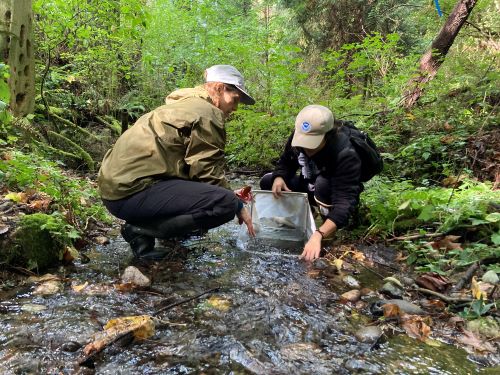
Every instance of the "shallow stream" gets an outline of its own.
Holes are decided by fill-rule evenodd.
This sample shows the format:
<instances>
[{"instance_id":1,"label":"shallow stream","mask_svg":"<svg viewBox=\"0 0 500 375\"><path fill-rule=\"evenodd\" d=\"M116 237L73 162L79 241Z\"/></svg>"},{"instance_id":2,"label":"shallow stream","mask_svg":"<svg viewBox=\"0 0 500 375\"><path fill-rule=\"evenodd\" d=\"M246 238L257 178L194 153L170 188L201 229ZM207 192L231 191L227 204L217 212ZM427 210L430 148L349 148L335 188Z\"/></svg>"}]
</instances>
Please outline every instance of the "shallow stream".
<instances>
[{"instance_id":1,"label":"shallow stream","mask_svg":"<svg viewBox=\"0 0 500 375\"><path fill-rule=\"evenodd\" d=\"M34 296L32 285L11 288L0 293L0 373L5 374L220 374L470 374L483 373L478 365L467 359L466 351L444 344L437 349L403 335L385 336L376 344L360 343L353 334L362 323L371 320L360 315L346 303L341 303L338 296L350 288L332 278L326 278L313 271L311 265L298 260L293 251L259 245L244 252L236 247L238 226L231 222L205 236L185 243L191 250L184 259L165 262L144 272L154 282L148 290L124 291L115 288L125 267L131 263L131 254L127 244L118 237L108 245L98 247L87 253L90 261L84 264L77 262L74 267L61 269L64 273L64 289L50 296ZM177 306L159 315L165 323L146 341L111 346L95 357L94 369L78 366L82 346L111 319L124 316L151 314L160 307L191 297L218 286L218 291ZM366 270L354 276L363 285L376 290L379 278ZM70 286L90 283L87 293L77 293ZM217 308L207 302L209 296L216 296L225 308Z\"/></svg>"}]
</instances>

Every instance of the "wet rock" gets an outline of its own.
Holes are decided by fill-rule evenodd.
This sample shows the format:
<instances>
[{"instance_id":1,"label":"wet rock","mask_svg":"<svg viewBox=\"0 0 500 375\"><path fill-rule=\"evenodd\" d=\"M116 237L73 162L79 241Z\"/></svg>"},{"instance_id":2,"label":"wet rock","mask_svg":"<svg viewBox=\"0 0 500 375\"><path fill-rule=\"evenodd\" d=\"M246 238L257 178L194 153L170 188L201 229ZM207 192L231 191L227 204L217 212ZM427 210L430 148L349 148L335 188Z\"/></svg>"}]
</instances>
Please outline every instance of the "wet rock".
<instances>
[{"instance_id":1,"label":"wet rock","mask_svg":"<svg viewBox=\"0 0 500 375\"><path fill-rule=\"evenodd\" d=\"M500 327L498 323L494 318L490 317L482 317L477 319L467 322L467 329L482 336L493 339L494 338L500 337Z\"/></svg>"},{"instance_id":2,"label":"wet rock","mask_svg":"<svg viewBox=\"0 0 500 375\"><path fill-rule=\"evenodd\" d=\"M499 278L495 271L491 270L489 271L488 271L483 275L481 280L484 282L495 285L496 284L499 282Z\"/></svg>"},{"instance_id":3,"label":"wet rock","mask_svg":"<svg viewBox=\"0 0 500 375\"><path fill-rule=\"evenodd\" d=\"M402 298L404 291L399 288L392 283L391 282L387 282L381 287L380 292L381 292L390 297L400 299Z\"/></svg>"},{"instance_id":4,"label":"wet rock","mask_svg":"<svg viewBox=\"0 0 500 375\"><path fill-rule=\"evenodd\" d=\"M352 302L356 302L360 299L361 295L360 291L355 289L344 293L341 296L341 300Z\"/></svg>"},{"instance_id":5,"label":"wet rock","mask_svg":"<svg viewBox=\"0 0 500 375\"><path fill-rule=\"evenodd\" d=\"M360 291L362 297L372 297L376 296L376 292L369 288L362 288Z\"/></svg>"},{"instance_id":6,"label":"wet rock","mask_svg":"<svg viewBox=\"0 0 500 375\"><path fill-rule=\"evenodd\" d=\"M38 304L26 303L21 306L21 310L26 312L35 313L43 311L47 309L47 307L43 305Z\"/></svg>"},{"instance_id":7,"label":"wet rock","mask_svg":"<svg viewBox=\"0 0 500 375\"><path fill-rule=\"evenodd\" d=\"M378 326L365 326L357 330L354 334L356 338L359 342L372 344L378 341L383 332L382 331Z\"/></svg>"},{"instance_id":8,"label":"wet rock","mask_svg":"<svg viewBox=\"0 0 500 375\"><path fill-rule=\"evenodd\" d=\"M94 239L97 244L101 245L105 245L110 243L110 241L108 237L103 236L99 236Z\"/></svg>"},{"instance_id":9,"label":"wet rock","mask_svg":"<svg viewBox=\"0 0 500 375\"><path fill-rule=\"evenodd\" d=\"M49 280L39 285L35 288L34 293L35 295L39 295L46 296L55 294L61 291L63 286L61 282L58 280Z\"/></svg>"},{"instance_id":10,"label":"wet rock","mask_svg":"<svg viewBox=\"0 0 500 375\"><path fill-rule=\"evenodd\" d=\"M147 287L151 285L151 283L150 279L141 273L139 269L133 266L130 266L125 269L121 279L123 283L129 283L142 287Z\"/></svg>"},{"instance_id":11,"label":"wet rock","mask_svg":"<svg viewBox=\"0 0 500 375\"><path fill-rule=\"evenodd\" d=\"M342 277L342 280L348 287L352 288L356 288L356 289L360 288L360 285L358 281L353 277L349 275Z\"/></svg>"},{"instance_id":12,"label":"wet rock","mask_svg":"<svg viewBox=\"0 0 500 375\"><path fill-rule=\"evenodd\" d=\"M326 268L332 267L332 266L329 261L325 258L318 258L314 260L312 264L314 268L314 269L321 270L328 269Z\"/></svg>"},{"instance_id":13,"label":"wet rock","mask_svg":"<svg viewBox=\"0 0 500 375\"><path fill-rule=\"evenodd\" d=\"M409 277L403 276L401 278L401 282L406 286L413 286L415 284L415 280Z\"/></svg>"},{"instance_id":14,"label":"wet rock","mask_svg":"<svg viewBox=\"0 0 500 375\"><path fill-rule=\"evenodd\" d=\"M365 361L365 360L354 359L350 359L346 361L344 365L346 369L352 372L366 373L370 373L379 374L381 370L380 369L376 364L371 364Z\"/></svg>"},{"instance_id":15,"label":"wet rock","mask_svg":"<svg viewBox=\"0 0 500 375\"><path fill-rule=\"evenodd\" d=\"M75 352L78 350L82 347L82 344L79 343L75 341L70 341L62 344L60 347L61 350L67 352Z\"/></svg>"},{"instance_id":16,"label":"wet rock","mask_svg":"<svg viewBox=\"0 0 500 375\"><path fill-rule=\"evenodd\" d=\"M389 300L382 301L381 305L388 304L393 304L397 305L400 309L402 311L408 314L417 315L421 315L426 313L418 306L414 304L404 300L400 299L393 299Z\"/></svg>"}]
</instances>

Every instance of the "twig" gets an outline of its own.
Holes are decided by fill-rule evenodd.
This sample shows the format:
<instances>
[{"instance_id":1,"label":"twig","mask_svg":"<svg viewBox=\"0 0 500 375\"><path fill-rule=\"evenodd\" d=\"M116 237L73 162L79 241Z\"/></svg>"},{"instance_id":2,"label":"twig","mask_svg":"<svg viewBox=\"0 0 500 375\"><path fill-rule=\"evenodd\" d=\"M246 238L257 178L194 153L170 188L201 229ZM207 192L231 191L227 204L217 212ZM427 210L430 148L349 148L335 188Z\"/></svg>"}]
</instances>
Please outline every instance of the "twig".
<instances>
[{"instance_id":1,"label":"twig","mask_svg":"<svg viewBox=\"0 0 500 375\"><path fill-rule=\"evenodd\" d=\"M411 240L422 238L432 238L439 237L444 235L444 233L427 233L425 234L419 234L404 236L395 237L385 240L388 242L396 241Z\"/></svg>"},{"instance_id":2,"label":"twig","mask_svg":"<svg viewBox=\"0 0 500 375\"><path fill-rule=\"evenodd\" d=\"M78 365L90 368L93 368L93 360L95 356L101 352L106 348L112 344L125 337L132 337L134 332L128 331L118 335L111 341L105 345L102 346L102 348L96 350L87 356L84 357L78 361Z\"/></svg>"},{"instance_id":3,"label":"twig","mask_svg":"<svg viewBox=\"0 0 500 375\"><path fill-rule=\"evenodd\" d=\"M474 274L480 266L480 262L475 262L469 267L463 277L452 287L451 291L454 292L459 290L463 288L465 284L469 282Z\"/></svg>"},{"instance_id":4,"label":"twig","mask_svg":"<svg viewBox=\"0 0 500 375\"><path fill-rule=\"evenodd\" d=\"M438 292L431 290L423 288L414 288L413 290L424 294L431 295L437 297L446 302L450 304L452 304L464 302L472 302L473 300L472 298L468 298L450 297Z\"/></svg>"},{"instance_id":5,"label":"twig","mask_svg":"<svg viewBox=\"0 0 500 375\"><path fill-rule=\"evenodd\" d=\"M189 298L170 304L155 311L152 315L153 316L157 315L161 312L168 310L176 306L183 304L207 294L217 291L221 288L220 287L216 287Z\"/></svg>"},{"instance_id":6,"label":"twig","mask_svg":"<svg viewBox=\"0 0 500 375\"><path fill-rule=\"evenodd\" d=\"M359 262L360 263L356 263L358 264L362 266L362 267L378 276L382 279L383 279L386 277L382 275L376 271L369 267Z\"/></svg>"}]
</instances>

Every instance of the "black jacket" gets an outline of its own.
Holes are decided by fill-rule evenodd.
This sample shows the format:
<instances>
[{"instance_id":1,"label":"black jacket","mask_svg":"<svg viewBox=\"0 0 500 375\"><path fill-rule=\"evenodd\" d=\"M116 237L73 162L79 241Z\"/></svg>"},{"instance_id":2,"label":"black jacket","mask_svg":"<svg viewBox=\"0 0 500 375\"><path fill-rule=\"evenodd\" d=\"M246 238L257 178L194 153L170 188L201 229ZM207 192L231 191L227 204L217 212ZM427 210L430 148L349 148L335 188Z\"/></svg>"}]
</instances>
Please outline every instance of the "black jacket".
<instances>
[{"instance_id":1,"label":"black jacket","mask_svg":"<svg viewBox=\"0 0 500 375\"><path fill-rule=\"evenodd\" d=\"M333 221L340 228L346 226L351 215L359 201L359 195L363 190L363 186L360 181L361 169L361 160L346 134L345 130L342 126L329 132L325 135L326 141L325 147L311 158L320 171L320 175L329 180L331 188L331 200L332 206L327 217ZM287 180L294 176L300 167L298 157L301 150L291 146L293 136L293 132L288 140L284 150L278 161L275 169L273 172L273 179L279 176Z\"/></svg>"}]
</instances>

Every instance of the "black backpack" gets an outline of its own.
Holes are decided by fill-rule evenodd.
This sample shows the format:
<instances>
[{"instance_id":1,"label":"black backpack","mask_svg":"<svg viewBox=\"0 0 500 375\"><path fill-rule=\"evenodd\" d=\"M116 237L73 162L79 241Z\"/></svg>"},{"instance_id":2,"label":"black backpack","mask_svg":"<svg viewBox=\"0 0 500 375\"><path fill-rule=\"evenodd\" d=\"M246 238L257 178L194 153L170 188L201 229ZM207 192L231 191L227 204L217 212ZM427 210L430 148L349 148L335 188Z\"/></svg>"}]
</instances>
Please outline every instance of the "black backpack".
<instances>
[{"instance_id":1,"label":"black backpack","mask_svg":"<svg viewBox=\"0 0 500 375\"><path fill-rule=\"evenodd\" d=\"M383 170L383 160L373 140L364 132L355 127L353 122L347 121L342 121L342 126L339 130L347 135L352 145L353 145L361 159L362 163L361 178L361 182L366 182Z\"/></svg>"}]
</instances>

